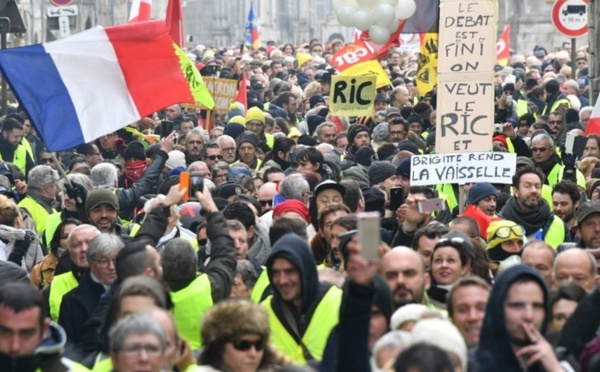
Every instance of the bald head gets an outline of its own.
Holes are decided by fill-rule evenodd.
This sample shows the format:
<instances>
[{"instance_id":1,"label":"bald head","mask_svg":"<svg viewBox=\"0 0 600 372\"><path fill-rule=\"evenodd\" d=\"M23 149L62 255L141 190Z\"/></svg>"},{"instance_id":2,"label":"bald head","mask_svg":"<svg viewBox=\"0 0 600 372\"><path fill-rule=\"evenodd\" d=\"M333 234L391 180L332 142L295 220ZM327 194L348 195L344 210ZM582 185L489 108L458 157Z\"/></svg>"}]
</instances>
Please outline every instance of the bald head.
<instances>
[{"instance_id":1,"label":"bald head","mask_svg":"<svg viewBox=\"0 0 600 372\"><path fill-rule=\"evenodd\" d=\"M553 273L553 277L555 285L563 281L569 281L579 285L588 292L594 291L597 279L597 264L595 259L590 253L583 249L579 248L573 248L559 253L554 262Z\"/></svg>"},{"instance_id":2,"label":"bald head","mask_svg":"<svg viewBox=\"0 0 600 372\"><path fill-rule=\"evenodd\" d=\"M157 307L153 307L144 312L155 321L164 332L168 341L163 360L163 364L162 366L164 370L173 370L176 360L179 348L179 339L174 319L166 310Z\"/></svg>"},{"instance_id":3,"label":"bald head","mask_svg":"<svg viewBox=\"0 0 600 372\"><path fill-rule=\"evenodd\" d=\"M257 193L258 197L258 201L261 203L262 209L263 214L268 211L272 209L272 201L275 196L278 192L277 184L273 182L265 182L259 189Z\"/></svg>"},{"instance_id":4,"label":"bald head","mask_svg":"<svg viewBox=\"0 0 600 372\"><path fill-rule=\"evenodd\" d=\"M543 241L539 240L535 240L528 243L524 248L521 254L522 262L537 271L544 279L548 287L551 288L553 284L553 268L556 252L552 247Z\"/></svg>"},{"instance_id":5,"label":"bald head","mask_svg":"<svg viewBox=\"0 0 600 372\"><path fill-rule=\"evenodd\" d=\"M411 303L423 303L424 299L424 291L429 288L430 280L428 273L425 270L425 264L421 257L417 252L410 248L401 246L393 248L382 257L380 269L383 276L392 290L395 308Z\"/></svg>"}]
</instances>

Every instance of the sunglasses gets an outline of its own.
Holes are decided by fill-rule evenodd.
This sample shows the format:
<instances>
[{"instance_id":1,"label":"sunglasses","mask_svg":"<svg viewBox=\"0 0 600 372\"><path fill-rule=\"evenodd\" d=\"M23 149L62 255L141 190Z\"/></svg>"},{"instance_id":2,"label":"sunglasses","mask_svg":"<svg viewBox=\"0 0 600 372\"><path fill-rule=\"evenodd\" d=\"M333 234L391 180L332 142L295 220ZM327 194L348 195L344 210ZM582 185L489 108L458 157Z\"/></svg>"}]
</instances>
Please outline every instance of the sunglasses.
<instances>
[{"instance_id":1,"label":"sunglasses","mask_svg":"<svg viewBox=\"0 0 600 372\"><path fill-rule=\"evenodd\" d=\"M223 159L223 156L221 155L211 155L206 157L210 160L219 160Z\"/></svg>"},{"instance_id":2,"label":"sunglasses","mask_svg":"<svg viewBox=\"0 0 600 372\"><path fill-rule=\"evenodd\" d=\"M208 241L208 239L199 239L198 242L199 246L203 246L202 247L206 246L206 245Z\"/></svg>"},{"instance_id":3,"label":"sunglasses","mask_svg":"<svg viewBox=\"0 0 600 372\"><path fill-rule=\"evenodd\" d=\"M263 340L252 341L246 340L232 340L234 341L230 341L235 349L239 351L248 351L252 346L257 351L261 351L264 349L265 345L263 341Z\"/></svg>"},{"instance_id":4,"label":"sunglasses","mask_svg":"<svg viewBox=\"0 0 600 372\"><path fill-rule=\"evenodd\" d=\"M536 148L538 147L532 147L531 150L533 152L545 152L549 149L546 147L542 147Z\"/></svg>"},{"instance_id":5,"label":"sunglasses","mask_svg":"<svg viewBox=\"0 0 600 372\"><path fill-rule=\"evenodd\" d=\"M264 207L268 205L272 205L272 200L264 200L266 201L259 200L260 205L263 207Z\"/></svg>"},{"instance_id":6,"label":"sunglasses","mask_svg":"<svg viewBox=\"0 0 600 372\"><path fill-rule=\"evenodd\" d=\"M548 121L549 124L560 124L564 122L561 120L557 120L555 121Z\"/></svg>"},{"instance_id":7,"label":"sunglasses","mask_svg":"<svg viewBox=\"0 0 600 372\"><path fill-rule=\"evenodd\" d=\"M496 237L503 239L509 238L511 236L511 232L518 237L522 238L525 234L524 228L522 226L518 225L513 225L515 226L503 226L498 228L495 232L493 236L490 240L491 240Z\"/></svg>"},{"instance_id":8,"label":"sunglasses","mask_svg":"<svg viewBox=\"0 0 600 372\"><path fill-rule=\"evenodd\" d=\"M436 245L440 245L446 243L453 243L462 245L466 243L466 242L463 238L457 237L454 237L450 238L441 238L436 244Z\"/></svg>"},{"instance_id":9,"label":"sunglasses","mask_svg":"<svg viewBox=\"0 0 600 372\"><path fill-rule=\"evenodd\" d=\"M41 164L52 163L54 162L52 158L41 158L40 161Z\"/></svg>"}]
</instances>

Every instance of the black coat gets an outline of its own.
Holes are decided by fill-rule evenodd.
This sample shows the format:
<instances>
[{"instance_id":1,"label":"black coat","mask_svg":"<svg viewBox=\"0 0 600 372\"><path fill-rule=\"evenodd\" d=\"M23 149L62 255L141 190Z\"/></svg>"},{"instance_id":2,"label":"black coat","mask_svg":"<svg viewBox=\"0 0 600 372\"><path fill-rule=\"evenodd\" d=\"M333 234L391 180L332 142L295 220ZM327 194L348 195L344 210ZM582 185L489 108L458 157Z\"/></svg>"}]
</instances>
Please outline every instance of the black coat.
<instances>
[{"instance_id":1,"label":"black coat","mask_svg":"<svg viewBox=\"0 0 600 372\"><path fill-rule=\"evenodd\" d=\"M99 303L100 297L104 293L105 289L103 285L94 281L91 276L91 271L86 269L77 287L65 294L61 303L59 320L58 323L62 326L66 333L69 344L78 344L83 334L83 326Z\"/></svg>"}]
</instances>

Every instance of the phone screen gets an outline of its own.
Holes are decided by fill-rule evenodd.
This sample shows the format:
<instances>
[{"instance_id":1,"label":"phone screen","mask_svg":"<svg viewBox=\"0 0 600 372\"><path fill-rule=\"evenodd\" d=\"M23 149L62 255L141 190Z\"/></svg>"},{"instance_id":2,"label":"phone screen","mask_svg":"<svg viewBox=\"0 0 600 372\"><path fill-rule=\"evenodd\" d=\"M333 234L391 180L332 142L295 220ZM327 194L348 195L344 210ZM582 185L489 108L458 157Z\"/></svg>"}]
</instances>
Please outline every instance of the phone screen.
<instances>
[{"instance_id":1,"label":"phone screen","mask_svg":"<svg viewBox=\"0 0 600 372\"><path fill-rule=\"evenodd\" d=\"M199 193L203 193L204 177L202 173L197 173L191 172L190 177L189 198L192 199L196 200L196 193L201 192Z\"/></svg>"},{"instance_id":2,"label":"phone screen","mask_svg":"<svg viewBox=\"0 0 600 372\"><path fill-rule=\"evenodd\" d=\"M403 187L392 187L390 190L390 200L389 209L393 211L396 211L403 203L404 205L404 191Z\"/></svg>"},{"instance_id":3,"label":"phone screen","mask_svg":"<svg viewBox=\"0 0 600 372\"><path fill-rule=\"evenodd\" d=\"M357 214L359 235L359 240L362 251L362 256L367 259L372 261L379 260L378 249L380 241L380 216L378 212L366 212Z\"/></svg>"}]
</instances>

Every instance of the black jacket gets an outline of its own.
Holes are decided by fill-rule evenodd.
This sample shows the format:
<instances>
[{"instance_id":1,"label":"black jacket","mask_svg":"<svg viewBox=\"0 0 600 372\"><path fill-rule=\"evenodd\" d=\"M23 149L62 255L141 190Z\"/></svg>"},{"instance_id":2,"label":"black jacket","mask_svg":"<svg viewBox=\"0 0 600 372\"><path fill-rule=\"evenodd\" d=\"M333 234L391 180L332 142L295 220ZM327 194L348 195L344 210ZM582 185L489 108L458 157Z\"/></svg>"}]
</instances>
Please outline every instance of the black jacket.
<instances>
[{"instance_id":1,"label":"black jacket","mask_svg":"<svg viewBox=\"0 0 600 372\"><path fill-rule=\"evenodd\" d=\"M88 268L84 273L80 281L78 286L63 296L60 309L60 314L58 323L62 326L66 333L67 337L69 343L76 346L80 341L83 334L83 325L91 315L98 304L101 296L105 290L103 285L94 281L91 276L91 272Z\"/></svg>"},{"instance_id":2,"label":"black jacket","mask_svg":"<svg viewBox=\"0 0 600 372\"><path fill-rule=\"evenodd\" d=\"M115 194L119 201L119 216L126 220L133 220L133 212L137 205L139 199L143 196L152 192L153 188L159 179L162 173L162 170L168 158L168 154L164 150L159 150L146 170L141 178L127 189L121 188L116 189Z\"/></svg>"},{"instance_id":3,"label":"black jacket","mask_svg":"<svg viewBox=\"0 0 600 372\"><path fill-rule=\"evenodd\" d=\"M548 293L545 282L539 274L531 268L525 265L516 265L502 272L497 278L489 298L484 319L481 330L479 344L476 353L476 360L479 366L479 370L488 372L523 371L520 363L513 351L505 323L504 306L508 291L512 284L521 278L528 277L539 284L542 289L544 297L545 316L540 333L545 334L550 320L550 312L548 298ZM543 371L541 365L537 364L527 371Z\"/></svg>"}]
</instances>

